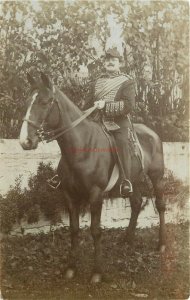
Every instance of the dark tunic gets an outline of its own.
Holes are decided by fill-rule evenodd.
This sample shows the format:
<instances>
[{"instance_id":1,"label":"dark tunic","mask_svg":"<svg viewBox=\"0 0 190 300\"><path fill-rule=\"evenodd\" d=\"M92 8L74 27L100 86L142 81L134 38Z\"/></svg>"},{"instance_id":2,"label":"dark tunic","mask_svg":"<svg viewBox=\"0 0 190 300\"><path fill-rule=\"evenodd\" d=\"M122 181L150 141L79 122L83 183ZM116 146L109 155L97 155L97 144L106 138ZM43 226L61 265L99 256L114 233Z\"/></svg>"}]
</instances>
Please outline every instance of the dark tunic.
<instances>
[{"instance_id":1,"label":"dark tunic","mask_svg":"<svg viewBox=\"0 0 190 300\"><path fill-rule=\"evenodd\" d=\"M112 76L104 74L98 78L93 88L94 90L94 96L91 100L91 106L93 106L94 101L103 100L107 103L102 111L103 115L103 121L111 121L116 123L119 127L119 129L112 131L114 137L117 145L118 153L120 159L124 170L124 175L121 170L121 176L127 179L131 180L131 158L129 142L130 138L130 134L129 133L132 129L129 115L135 107L135 83L133 79L127 75L119 74ZM112 88L112 83L114 83L114 77L116 81L121 79L122 83ZM110 86L110 91L106 93L102 98L101 90L106 89L105 86L107 85L107 89L108 91ZM96 96L98 93L98 97Z\"/></svg>"},{"instance_id":2,"label":"dark tunic","mask_svg":"<svg viewBox=\"0 0 190 300\"><path fill-rule=\"evenodd\" d=\"M111 76L106 74L102 74L96 81L92 83L91 88L92 89L91 94L93 94L93 96L88 102L88 107L93 106L94 102L103 99L106 103L104 110L103 108L103 113L106 118L111 118L115 120L115 121L119 121L121 119L125 119L128 113L131 113L135 107L135 83L133 79L127 75L121 74L119 74ZM102 97L100 96L96 97L97 91L102 89L105 85L105 84L109 84L109 81L120 78L123 77L124 82L114 88L110 85L110 91Z\"/></svg>"}]
</instances>

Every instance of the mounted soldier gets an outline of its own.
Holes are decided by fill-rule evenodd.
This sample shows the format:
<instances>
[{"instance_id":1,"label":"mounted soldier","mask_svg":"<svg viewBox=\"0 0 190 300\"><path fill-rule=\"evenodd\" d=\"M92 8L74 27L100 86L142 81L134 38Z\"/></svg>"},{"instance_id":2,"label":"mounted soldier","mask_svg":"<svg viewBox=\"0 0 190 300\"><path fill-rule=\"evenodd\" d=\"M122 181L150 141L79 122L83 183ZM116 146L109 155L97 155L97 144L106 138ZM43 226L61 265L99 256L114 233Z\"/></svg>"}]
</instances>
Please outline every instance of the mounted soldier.
<instances>
[{"instance_id":1,"label":"mounted soldier","mask_svg":"<svg viewBox=\"0 0 190 300\"><path fill-rule=\"evenodd\" d=\"M137 135L142 150L143 164L138 163L136 157L132 156L132 166L128 165L130 154L129 146L126 141L131 139L128 134L132 127L130 122L128 105L134 101L134 83L132 79L120 74L116 76L109 72L104 76L100 76L95 84L95 95L93 105L87 111L83 112L56 86L54 86L48 76L42 73L39 83L28 75L28 79L32 86L31 92L27 100L29 104L22 126L20 134L20 143L24 150L36 149L40 141L50 142L56 139L61 151L61 158L57 169L62 188L61 193L69 213L71 236L71 244L65 276L66 279L72 279L76 273L79 245L79 219L81 208L87 205L91 212L91 223L90 228L94 243L94 265L91 282L96 283L101 282L103 273L102 267L103 263L101 236L101 214L105 191L112 192L118 183L119 173L112 154L108 152L83 151L73 156L68 149L109 149L111 138L101 123L100 124L88 119L92 112L97 111L105 125L109 127L116 139L119 156L122 160L121 165L124 184L121 185L121 193L131 194L129 198L131 207L131 216L125 238L129 242L133 241L138 218L142 205L142 193L139 183L143 183L142 172L142 165L144 166L144 175L148 175L152 183L155 194L155 201L160 220L159 239L159 248L163 253L166 243L165 216L165 202L163 197L164 183L163 179L164 171L163 149L162 143L157 134L143 124L134 124L134 129ZM115 60L115 64L111 63L116 54L107 56L108 68L112 67L119 72L119 59ZM115 168L117 172L116 180L110 187L110 181ZM98 84L102 84L103 78L109 81L98 89ZM114 93L113 99L111 96L106 100L107 93ZM131 188L133 182L133 194Z\"/></svg>"},{"instance_id":2,"label":"mounted soldier","mask_svg":"<svg viewBox=\"0 0 190 300\"><path fill-rule=\"evenodd\" d=\"M122 58L116 47L106 51L105 56L105 61L104 65L105 71L95 82L94 87L94 96L87 105L89 106L95 105L100 110L103 123L109 132L110 130L114 137L116 144L118 163L120 170L121 178L120 191L121 197L127 197L131 195L133 191L133 188L131 182L131 158L130 141L133 136L133 131L130 118L130 114L134 108L135 104L135 84L133 79L127 75L121 73L120 69Z\"/></svg>"},{"instance_id":3,"label":"mounted soldier","mask_svg":"<svg viewBox=\"0 0 190 300\"><path fill-rule=\"evenodd\" d=\"M125 198L130 196L133 192L133 189L131 181L131 141L134 140L132 124L130 118L130 114L134 108L135 104L135 81L129 76L120 72L120 67L123 59L116 47L107 50L105 54L105 59L104 66L105 72L96 79L91 86L92 90L90 93L89 101L85 106L85 108L90 107L95 105L100 113L101 120L108 131L112 133L116 144L118 167L119 165L121 182L120 183L120 195ZM48 181L49 185L54 188L59 187L60 181L57 175Z\"/></svg>"}]
</instances>

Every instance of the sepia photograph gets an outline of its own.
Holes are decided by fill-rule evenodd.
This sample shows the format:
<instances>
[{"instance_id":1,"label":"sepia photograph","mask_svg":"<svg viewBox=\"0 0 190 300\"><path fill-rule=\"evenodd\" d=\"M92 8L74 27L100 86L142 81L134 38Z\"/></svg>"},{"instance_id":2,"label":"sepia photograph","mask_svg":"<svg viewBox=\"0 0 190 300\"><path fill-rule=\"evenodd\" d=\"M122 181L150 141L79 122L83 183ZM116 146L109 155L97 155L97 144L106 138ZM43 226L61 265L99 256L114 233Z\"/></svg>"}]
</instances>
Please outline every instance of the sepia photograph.
<instances>
[{"instance_id":1,"label":"sepia photograph","mask_svg":"<svg viewBox=\"0 0 190 300\"><path fill-rule=\"evenodd\" d=\"M140 299L161 300L172 299L181 300L190 298L189 229L189 67L189 0L164 0L22 0L14 1L0 0L0 238L0 300L136 300Z\"/></svg>"}]
</instances>

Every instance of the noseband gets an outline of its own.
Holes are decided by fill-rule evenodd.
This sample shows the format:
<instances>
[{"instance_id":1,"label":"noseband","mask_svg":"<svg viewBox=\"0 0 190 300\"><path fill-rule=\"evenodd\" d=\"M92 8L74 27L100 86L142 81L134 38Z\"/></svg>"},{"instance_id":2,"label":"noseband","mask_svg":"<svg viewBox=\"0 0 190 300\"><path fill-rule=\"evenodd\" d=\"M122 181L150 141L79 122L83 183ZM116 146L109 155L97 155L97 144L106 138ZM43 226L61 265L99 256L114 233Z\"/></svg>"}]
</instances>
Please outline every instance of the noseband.
<instances>
[{"instance_id":1,"label":"noseband","mask_svg":"<svg viewBox=\"0 0 190 300\"><path fill-rule=\"evenodd\" d=\"M37 124L33 121L29 119L24 118L23 121L25 121L32 126L37 129L37 135L43 143L43 141L46 141L46 143L48 143L56 139L75 127L90 115L96 108L98 107L94 106L83 112L83 115L76 120L72 122L70 127L66 128L61 127L53 130L47 131L45 131L44 126L48 117L50 114L54 104L57 103L61 117L62 117L62 112L61 107L59 101L55 98L53 97L44 119L41 124Z\"/></svg>"}]
</instances>

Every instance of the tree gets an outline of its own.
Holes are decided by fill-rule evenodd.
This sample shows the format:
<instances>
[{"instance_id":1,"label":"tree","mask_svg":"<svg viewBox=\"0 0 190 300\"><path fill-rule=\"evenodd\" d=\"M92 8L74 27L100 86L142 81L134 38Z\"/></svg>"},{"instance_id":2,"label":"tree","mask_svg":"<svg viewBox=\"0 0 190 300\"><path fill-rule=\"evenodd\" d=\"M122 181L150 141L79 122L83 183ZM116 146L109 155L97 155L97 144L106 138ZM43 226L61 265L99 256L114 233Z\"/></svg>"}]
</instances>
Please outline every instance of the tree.
<instances>
[{"instance_id":1,"label":"tree","mask_svg":"<svg viewBox=\"0 0 190 300\"><path fill-rule=\"evenodd\" d=\"M125 44L125 62L124 71L135 76L137 83L137 104L136 121L144 122L156 130L161 136L163 140L187 140L187 125L184 117L188 110L188 83L188 68L185 58L188 52L188 2L174 2L152 1L148 2L119 0L102 2L86 0L69 2L65 1L48 2L40 1L37 6L29 2L11 2L7 1L1 3L1 34L2 46L0 50L0 80L0 117L2 137L17 137L24 111L24 100L28 91L26 83L26 71L35 76L39 76L39 71L43 71L49 74L56 84L60 86L76 104L80 106L88 88L83 82L75 79L82 64L88 67L93 77L101 70L101 59L90 41L94 38L98 38L101 48L103 49L110 34L110 29L108 25L108 18L110 14L114 15L122 26L122 33Z\"/></svg>"},{"instance_id":2,"label":"tree","mask_svg":"<svg viewBox=\"0 0 190 300\"><path fill-rule=\"evenodd\" d=\"M188 133L187 118L184 122L184 117L188 110L188 101L189 97L187 89L188 67L188 63L183 60L182 69L186 69L186 72L179 72L179 63L180 57L188 57L189 33L188 24L189 20L188 3L179 1L173 2L154 1L150 2L144 2L136 1L128 2L122 1L123 8L123 12L115 5L114 12L117 16L118 22L122 23L123 27L123 35L125 42L129 48L128 54L126 51L126 69L129 73L134 74L137 81L137 100L140 119L156 130L160 135L163 140L184 140L188 139ZM186 84L179 83L186 81Z\"/></svg>"}]
</instances>

